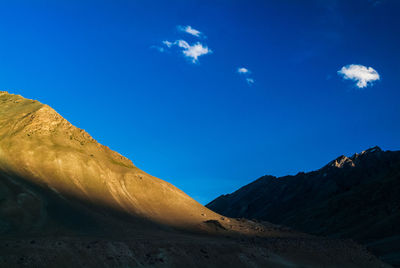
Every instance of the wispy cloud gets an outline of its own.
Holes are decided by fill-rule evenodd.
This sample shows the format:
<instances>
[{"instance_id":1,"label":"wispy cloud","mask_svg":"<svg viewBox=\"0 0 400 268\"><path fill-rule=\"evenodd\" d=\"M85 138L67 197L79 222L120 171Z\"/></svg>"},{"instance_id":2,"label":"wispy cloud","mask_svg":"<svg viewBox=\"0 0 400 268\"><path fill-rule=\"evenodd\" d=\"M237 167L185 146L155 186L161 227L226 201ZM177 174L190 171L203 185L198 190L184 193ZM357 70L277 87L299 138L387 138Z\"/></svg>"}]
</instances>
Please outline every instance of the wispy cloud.
<instances>
[{"instance_id":1,"label":"wispy cloud","mask_svg":"<svg viewBox=\"0 0 400 268\"><path fill-rule=\"evenodd\" d=\"M380 80L380 76L376 70L371 67L367 67L362 65L352 64L351 65L347 65L342 67L337 73L345 79L348 80L357 81L356 86L359 88L364 88L371 84L375 81Z\"/></svg>"},{"instance_id":2,"label":"wispy cloud","mask_svg":"<svg viewBox=\"0 0 400 268\"><path fill-rule=\"evenodd\" d=\"M249 86L250 86L255 83L255 80L252 78L248 76L252 73L251 72L248 68L243 67L239 67L238 69L237 67L237 72L242 76L244 76L246 81Z\"/></svg>"},{"instance_id":3,"label":"wispy cloud","mask_svg":"<svg viewBox=\"0 0 400 268\"><path fill-rule=\"evenodd\" d=\"M196 43L192 45L190 45L187 41L183 40L177 40L173 42L171 42L166 40L161 42L168 48L172 48L170 47L175 46L181 48L181 51L186 58L190 59L191 62L196 63L198 62L198 58L201 56L212 53L212 50L207 47L199 42ZM159 49L160 52L164 52L163 51Z\"/></svg>"},{"instance_id":4,"label":"wispy cloud","mask_svg":"<svg viewBox=\"0 0 400 268\"><path fill-rule=\"evenodd\" d=\"M246 78L246 82L250 85L254 84L254 82L255 82L253 78Z\"/></svg>"},{"instance_id":5,"label":"wispy cloud","mask_svg":"<svg viewBox=\"0 0 400 268\"><path fill-rule=\"evenodd\" d=\"M163 44L169 48L173 45L173 43L169 41L165 40L161 42L163 43Z\"/></svg>"},{"instance_id":6,"label":"wispy cloud","mask_svg":"<svg viewBox=\"0 0 400 268\"><path fill-rule=\"evenodd\" d=\"M200 31L193 28L189 25L185 26L177 26L178 30L192 35L198 37L200 37L202 35L202 31L201 33Z\"/></svg>"}]
</instances>

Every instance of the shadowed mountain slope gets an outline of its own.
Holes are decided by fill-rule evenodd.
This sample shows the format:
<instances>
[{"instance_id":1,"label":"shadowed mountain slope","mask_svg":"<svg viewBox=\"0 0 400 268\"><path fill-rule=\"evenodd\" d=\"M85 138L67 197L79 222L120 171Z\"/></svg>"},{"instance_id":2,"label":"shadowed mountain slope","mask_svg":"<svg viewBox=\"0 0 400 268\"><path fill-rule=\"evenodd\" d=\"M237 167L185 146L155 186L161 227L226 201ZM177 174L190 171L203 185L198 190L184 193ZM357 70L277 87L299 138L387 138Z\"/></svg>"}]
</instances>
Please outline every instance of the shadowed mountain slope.
<instances>
[{"instance_id":1,"label":"shadowed mountain slope","mask_svg":"<svg viewBox=\"0 0 400 268\"><path fill-rule=\"evenodd\" d=\"M385 260L394 264L400 265L400 151L383 151L377 146L350 157L340 156L319 170L307 173L301 172L294 176L287 176L278 178L271 176L264 176L231 194L221 196L209 203L207 207L226 216L266 220L273 223L286 225L301 231L321 235L336 237L352 238L367 245Z\"/></svg>"},{"instance_id":2,"label":"shadowed mountain slope","mask_svg":"<svg viewBox=\"0 0 400 268\"><path fill-rule=\"evenodd\" d=\"M36 101L25 99L19 96L2 93L0 97L0 169L11 177L19 177L40 187L51 190L62 198L66 197L83 201L117 211L164 224L180 227L186 227L196 225L207 219L218 219L218 215L212 212L169 183L151 176L135 167L131 161L97 142L88 134L84 130L74 127L51 108Z\"/></svg>"},{"instance_id":3,"label":"shadowed mountain slope","mask_svg":"<svg viewBox=\"0 0 400 268\"><path fill-rule=\"evenodd\" d=\"M291 267L295 266L320 267L380 267L385 265L353 241L322 238L301 233L265 222L259 222L224 217L206 208L172 185L140 170L128 159L98 143L86 132L73 126L50 107L39 102L1 91L0 96L0 267L150 267L219 267L226 265L233 267Z\"/></svg>"}]
</instances>

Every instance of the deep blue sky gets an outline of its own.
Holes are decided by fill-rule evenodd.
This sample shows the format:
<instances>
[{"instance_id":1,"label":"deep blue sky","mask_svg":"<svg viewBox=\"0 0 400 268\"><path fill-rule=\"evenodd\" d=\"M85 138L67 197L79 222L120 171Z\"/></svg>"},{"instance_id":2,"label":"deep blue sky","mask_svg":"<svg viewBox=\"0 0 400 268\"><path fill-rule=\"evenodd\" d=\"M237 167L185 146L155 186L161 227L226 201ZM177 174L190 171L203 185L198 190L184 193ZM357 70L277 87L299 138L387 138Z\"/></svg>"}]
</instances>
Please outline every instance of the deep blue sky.
<instances>
[{"instance_id":1,"label":"deep blue sky","mask_svg":"<svg viewBox=\"0 0 400 268\"><path fill-rule=\"evenodd\" d=\"M341 154L350 155L375 145L392 150L400 150L400 51L400 1L348 1L204 1L69 1L0 1L0 88L50 105L73 124L88 131L95 139L128 157L140 168L177 186L202 203L206 203L221 194L228 193L265 174L282 175L317 169ZM358 64L376 69L381 79L360 90L354 81L345 80L336 72L348 64ZM173 41L183 39L191 45L198 41L213 51L209 54L200 56L197 63L191 62L175 44L169 49L161 43L165 40ZM203 33L200 39L178 30L177 25L189 25ZM239 66L249 69L255 82L251 86L244 80L247 76L236 73Z\"/></svg>"}]
</instances>

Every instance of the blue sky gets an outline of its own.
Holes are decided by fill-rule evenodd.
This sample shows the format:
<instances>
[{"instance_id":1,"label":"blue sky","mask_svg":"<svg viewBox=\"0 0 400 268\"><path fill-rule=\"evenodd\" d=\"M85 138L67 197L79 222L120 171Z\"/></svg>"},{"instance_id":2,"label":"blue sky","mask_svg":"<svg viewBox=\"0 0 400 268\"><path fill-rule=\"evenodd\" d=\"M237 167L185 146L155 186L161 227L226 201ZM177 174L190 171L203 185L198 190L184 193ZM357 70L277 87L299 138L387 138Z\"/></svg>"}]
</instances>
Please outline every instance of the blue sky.
<instances>
[{"instance_id":1,"label":"blue sky","mask_svg":"<svg viewBox=\"0 0 400 268\"><path fill-rule=\"evenodd\" d=\"M400 2L395 0L367 1L165 1L0 1L0 88L50 105L73 124L88 131L95 139L128 157L140 168L177 186L203 204L220 195L231 192L265 174L282 175L317 169L341 154L349 155L375 145L387 150L398 150L400 146L399 78L400 74ZM169 47L162 41L169 41Z\"/></svg>"}]
</instances>

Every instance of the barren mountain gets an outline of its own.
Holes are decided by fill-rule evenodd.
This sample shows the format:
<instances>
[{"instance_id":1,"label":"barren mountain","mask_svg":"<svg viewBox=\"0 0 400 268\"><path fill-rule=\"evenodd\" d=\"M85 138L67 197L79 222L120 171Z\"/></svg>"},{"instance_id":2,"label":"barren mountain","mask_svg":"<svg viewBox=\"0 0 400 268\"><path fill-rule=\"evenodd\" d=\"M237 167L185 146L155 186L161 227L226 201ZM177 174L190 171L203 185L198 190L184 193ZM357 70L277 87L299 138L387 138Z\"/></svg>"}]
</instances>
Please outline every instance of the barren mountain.
<instances>
[{"instance_id":1,"label":"barren mountain","mask_svg":"<svg viewBox=\"0 0 400 268\"><path fill-rule=\"evenodd\" d=\"M381 267L385 265L359 245L349 240L323 238L309 235L270 223L228 218L209 210L172 185L140 170L128 159L98 143L86 132L73 126L49 106L2 91L0 97L0 267L7 267L219 267L223 266L240 267Z\"/></svg>"},{"instance_id":2,"label":"barren mountain","mask_svg":"<svg viewBox=\"0 0 400 268\"><path fill-rule=\"evenodd\" d=\"M303 232L334 237L351 238L364 244L384 260L395 265L400 265L400 151L383 151L377 146L350 157L340 156L319 170L307 173L301 172L294 176L287 176L278 178L271 176L264 176L231 194L221 196L209 203L207 207L221 214L233 217L243 217L253 219L266 220L276 224L282 224Z\"/></svg>"}]
</instances>

